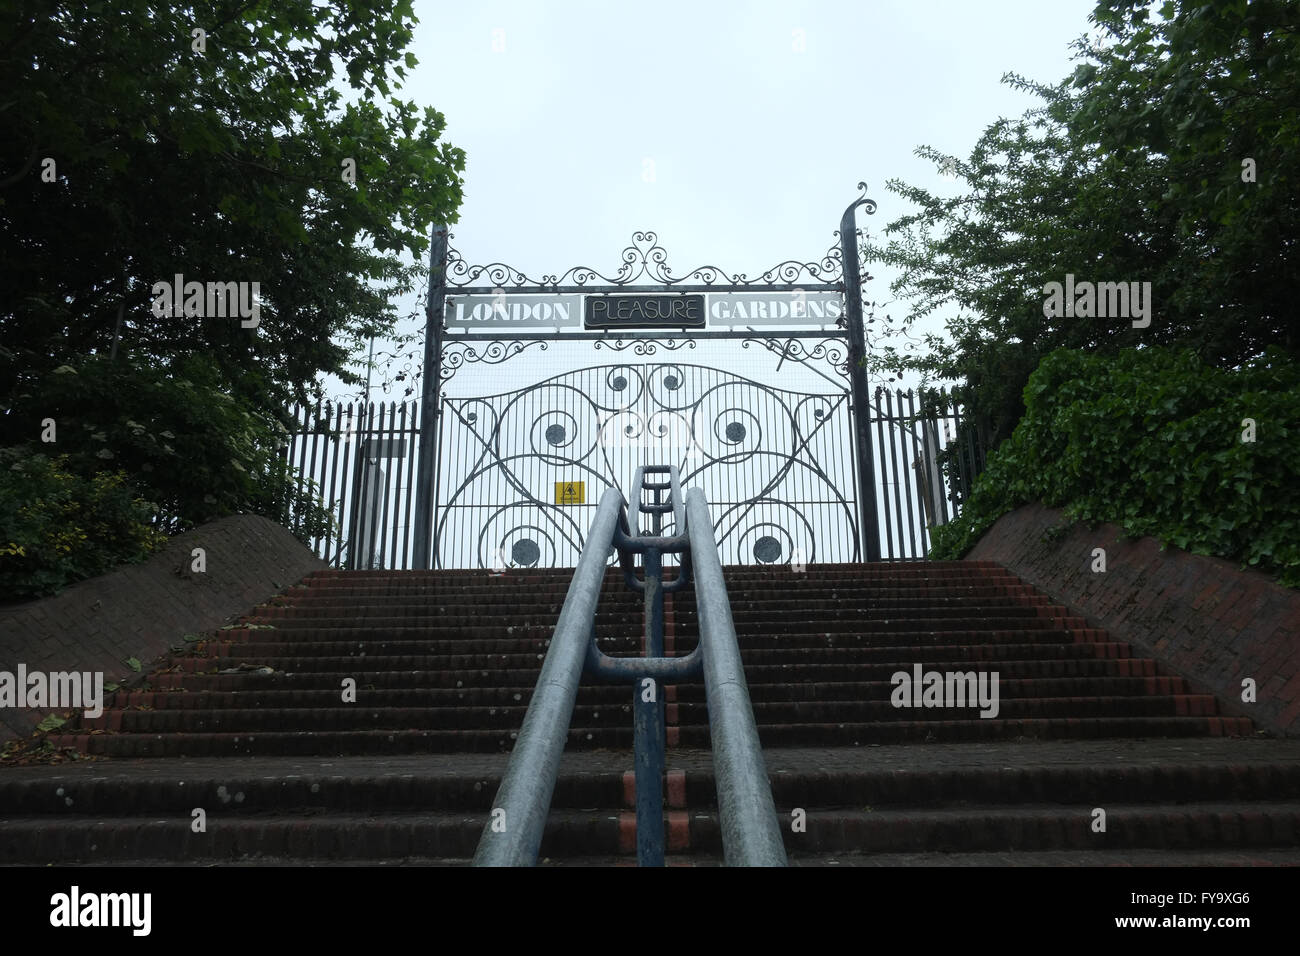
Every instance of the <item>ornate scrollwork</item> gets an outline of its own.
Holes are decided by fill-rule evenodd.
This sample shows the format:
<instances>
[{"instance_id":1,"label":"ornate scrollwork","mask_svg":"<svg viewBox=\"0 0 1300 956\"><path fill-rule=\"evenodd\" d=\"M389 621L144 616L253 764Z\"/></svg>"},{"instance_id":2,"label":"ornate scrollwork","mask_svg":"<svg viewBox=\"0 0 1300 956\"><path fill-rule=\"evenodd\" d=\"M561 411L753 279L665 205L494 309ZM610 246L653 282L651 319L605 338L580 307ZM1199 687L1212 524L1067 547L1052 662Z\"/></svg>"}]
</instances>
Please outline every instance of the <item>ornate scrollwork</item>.
<instances>
[{"instance_id":1,"label":"ornate scrollwork","mask_svg":"<svg viewBox=\"0 0 1300 956\"><path fill-rule=\"evenodd\" d=\"M847 435L848 400L844 391L797 392L705 366L665 363L595 366L562 373L525 388L478 397L446 397L444 427L454 429L451 446L461 450L444 471L437 529L441 561L520 567L556 566L575 559L591 514L574 505L594 506L604 488L623 486L639 463L662 462L678 465L684 485L704 487L718 510L717 539L729 562L800 563L829 553L836 560L857 558L857 543L852 476L841 446ZM558 489L583 484L586 493L575 502L563 500ZM811 354L833 350L822 342Z\"/></svg>"},{"instance_id":2,"label":"ornate scrollwork","mask_svg":"<svg viewBox=\"0 0 1300 956\"><path fill-rule=\"evenodd\" d=\"M614 276L608 276L590 266L575 266L561 274L551 274L535 279L504 263L470 265L456 249L449 247L445 277L446 285L457 289L472 285L488 285L501 288L536 287L582 287L592 285L632 286L636 284L730 286L740 287L765 285L806 283L810 286L833 286L842 280L842 257L837 241L820 260L811 262L790 260L777 264L752 280L743 273L729 274L716 265L701 265L677 277L667 261L667 251L659 244L656 232L643 230L632 233L632 243L620 253L621 264Z\"/></svg>"},{"instance_id":3,"label":"ornate scrollwork","mask_svg":"<svg viewBox=\"0 0 1300 956\"><path fill-rule=\"evenodd\" d=\"M537 346L544 351L549 347L545 340L495 340L480 348L472 344L444 341L440 372L440 377L443 382L450 380L464 364L500 364L528 349Z\"/></svg>"},{"instance_id":4,"label":"ornate scrollwork","mask_svg":"<svg viewBox=\"0 0 1300 956\"><path fill-rule=\"evenodd\" d=\"M837 337L827 337L809 348L808 339L788 338L783 341L771 338L755 336L741 340L742 348L749 348L751 343L757 343L775 354L781 355L782 361L789 360L806 365L818 361L825 361L841 376L847 378L849 374L848 347L845 341Z\"/></svg>"},{"instance_id":5,"label":"ornate scrollwork","mask_svg":"<svg viewBox=\"0 0 1300 956\"><path fill-rule=\"evenodd\" d=\"M695 349L698 343L692 339L663 339L659 340L639 339L619 339L597 339L593 343L595 349L608 348L618 353L632 347L634 354L643 356L657 354L659 347L668 351L673 351L683 348Z\"/></svg>"}]
</instances>

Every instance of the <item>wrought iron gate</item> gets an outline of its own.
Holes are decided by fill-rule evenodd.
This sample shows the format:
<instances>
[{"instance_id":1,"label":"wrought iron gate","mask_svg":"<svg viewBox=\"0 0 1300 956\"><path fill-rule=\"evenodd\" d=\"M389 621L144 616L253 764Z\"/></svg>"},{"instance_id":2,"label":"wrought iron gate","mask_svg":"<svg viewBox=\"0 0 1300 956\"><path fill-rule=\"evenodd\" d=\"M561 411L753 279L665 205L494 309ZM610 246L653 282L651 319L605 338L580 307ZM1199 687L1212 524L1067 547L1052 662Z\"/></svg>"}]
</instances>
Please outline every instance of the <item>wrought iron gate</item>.
<instances>
[{"instance_id":1,"label":"wrought iron gate","mask_svg":"<svg viewBox=\"0 0 1300 956\"><path fill-rule=\"evenodd\" d=\"M340 537L315 543L332 563L354 567L448 568L570 566L575 563L595 505L607 487L628 488L638 464L674 464L685 486L701 486L715 515L717 538L724 563L816 563L922 557L928 552L928 527L949 520L983 463L982 447L961 437L970 429L932 404L923 419L910 403L868 394L861 282L868 275L857 244L856 209L876 210L860 182L861 195L842 213L836 244L817 262L788 260L751 279L706 264L675 275L654 232L635 232L612 277L584 265L534 279L505 264L470 265L451 247L445 226L435 227L419 407L408 410L359 409L354 475L349 470L353 410L331 423L330 409L301 410L301 429L283 451L337 513ZM601 349L643 357L726 344L737 347L713 365L667 361L597 364ZM774 358L774 368L723 371L754 343L750 354ZM958 430L940 435L937 425L950 417Z\"/></svg>"},{"instance_id":2,"label":"wrought iron gate","mask_svg":"<svg viewBox=\"0 0 1300 956\"><path fill-rule=\"evenodd\" d=\"M799 563L858 560L860 555L848 389L815 393L787 390L701 364L662 363L596 365L560 374L522 388L491 395L443 397L438 455L434 565L438 567L573 566L600 495L611 486L627 490L639 464L676 464L684 486L702 487L713 509L724 563Z\"/></svg>"}]
</instances>

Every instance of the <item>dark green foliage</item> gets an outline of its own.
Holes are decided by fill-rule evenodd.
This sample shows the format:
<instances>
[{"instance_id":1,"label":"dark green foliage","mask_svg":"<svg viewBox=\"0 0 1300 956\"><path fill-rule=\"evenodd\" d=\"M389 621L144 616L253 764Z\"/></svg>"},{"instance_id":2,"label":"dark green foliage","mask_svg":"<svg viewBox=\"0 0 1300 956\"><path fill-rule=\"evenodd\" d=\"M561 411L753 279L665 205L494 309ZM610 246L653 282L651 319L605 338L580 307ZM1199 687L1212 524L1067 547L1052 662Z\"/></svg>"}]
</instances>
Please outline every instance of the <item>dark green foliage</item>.
<instances>
[{"instance_id":1,"label":"dark green foliage","mask_svg":"<svg viewBox=\"0 0 1300 956\"><path fill-rule=\"evenodd\" d=\"M172 534L225 515L244 512L261 514L289 525L303 540L325 532L331 515L314 502L299 502L292 524L282 506L291 493L291 472L278 453L286 434L281 422L229 397L215 382L217 376L207 364L194 359L181 363L169 378L153 368L122 359L91 358L75 369L67 365L49 375L39 395L20 398L12 412L25 420L54 419L57 427L55 447L72 470L86 476L104 469L121 470L131 476L131 484L155 507L155 526Z\"/></svg>"},{"instance_id":2,"label":"dark green foliage","mask_svg":"<svg viewBox=\"0 0 1300 956\"><path fill-rule=\"evenodd\" d=\"M70 470L66 458L53 459L14 448L0 450L0 555L0 602L53 594L67 584L104 573L123 563L140 562L167 538L151 527L153 506L133 493L122 472L100 471L88 479Z\"/></svg>"},{"instance_id":3,"label":"dark green foliage","mask_svg":"<svg viewBox=\"0 0 1300 956\"><path fill-rule=\"evenodd\" d=\"M123 472L122 495L152 501L146 525L172 534L221 515L251 511L288 524L303 538L322 529L325 515L311 504L287 501L290 473L277 456L285 407L317 395L323 375L358 382L351 363L361 342L392 329L396 298L417 288L433 223L455 223L465 154L441 139L446 120L437 111L394 95L415 57L406 51L415 21L411 0L280 0L175 2L171 0L14 0L0 5L0 113L6 134L0 138L0 446L22 461L60 455L62 483L90 496L102 471ZM259 283L260 321L250 328L239 317L155 316L153 286L180 274L188 282ZM133 561L139 550L86 537L83 552L28 566L38 591L103 570L105 554ZM4 488L3 513L12 515L56 485L36 474ZM20 533L0 526L0 546L38 540L54 527L33 526ZM47 445L39 440L44 419L56 420L58 441Z\"/></svg>"},{"instance_id":4,"label":"dark green foliage","mask_svg":"<svg viewBox=\"0 0 1300 956\"><path fill-rule=\"evenodd\" d=\"M1231 371L1208 366L1189 350L1146 348L1102 356L1060 349L1045 358L1024 390L1025 415L1009 439L992 453L958 519L933 531L933 558L960 558L1002 514L1031 501L1064 508L1069 518L1114 523L1136 537L1149 535L1189 551L1234 560L1277 576L1286 585L1300 588L1300 366L1275 348ZM1243 441L1245 418L1255 422L1255 442Z\"/></svg>"},{"instance_id":5,"label":"dark green foliage","mask_svg":"<svg viewBox=\"0 0 1300 956\"><path fill-rule=\"evenodd\" d=\"M162 364L194 355L211 365L232 397L275 413L329 372L356 382L349 360L359 344L396 321L395 297L412 290L425 269L403 262L403 253L421 260L434 222L455 222L464 152L440 141L446 120L435 110L396 98L390 86L415 59L404 53L414 22L410 0L360 0L322 5L305 0L83 3L15 0L0 11L0 85L6 136L0 138L0 344L0 404L15 393L35 391L51 369L111 348L122 310L119 351ZM264 303L256 330L229 318L157 318L151 313L151 285L180 273L192 281L258 281ZM26 424L0 417L0 445L25 439ZM342 162L356 162L356 185L344 181ZM206 51L193 50L195 28L206 30ZM57 164L53 183L41 178L46 157Z\"/></svg>"},{"instance_id":6,"label":"dark green foliage","mask_svg":"<svg viewBox=\"0 0 1300 956\"><path fill-rule=\"evenodd\" d=\"M1058 85L1039 85L1009 73L1004 82L1037 95L1042 104L1019 118L992 123L964 161L924 146L916 151L959 178L963 187L950 197L892 180L887 186L915 208L887 225L885 242L871 246L869 256L901 270L892 290L908 304L904 327L925 316L944 316L948 334L928 337L920 351L878 343L871 356L876 373L912 369L931 379L954 379L969 413L989 420L994 444L1008 436L1023 412L1020 393L1040 359L1060 347L1108 353L1150 345L1186 346L1216 368L1232 368L1274 344L1300 357L1300 328L1293 283L1300 270L1300 15L1293 0L1164 3L1157 19L1149 2L1103 0L1091 17L1107 36L1099 50L1078 42L1079 69ZM1087 281L1152 282L1153 314L1149 328L1134 328L1127 319L1044 317L1044 286L1069 274ZM1243 182L1243 160L1255 161L1255 182Z\"/></svg>"}]
</instances>

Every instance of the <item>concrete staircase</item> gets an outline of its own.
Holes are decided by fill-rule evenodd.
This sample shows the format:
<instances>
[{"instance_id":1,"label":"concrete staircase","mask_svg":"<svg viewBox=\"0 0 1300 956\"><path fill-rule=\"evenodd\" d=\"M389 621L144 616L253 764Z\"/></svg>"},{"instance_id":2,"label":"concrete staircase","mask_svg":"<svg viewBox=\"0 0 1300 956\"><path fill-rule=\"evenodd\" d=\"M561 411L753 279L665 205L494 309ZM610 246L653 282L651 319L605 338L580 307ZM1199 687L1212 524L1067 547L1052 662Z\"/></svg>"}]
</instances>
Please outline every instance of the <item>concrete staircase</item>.
<instances>
[{"instance_id":1,"label":"concrete staircase","mask_svg":"<svg viewBox=\"0 0 1300 956\"><path fill-rule=\"evenodd\" d=\"M1243 718L1068 613L994 563L921 563L728 569L726 577L754 709L793 865L1151 863L1300 863L1300 741L1266 740ZM118 692L101 718L74 720L45 742L97 760L0 769L0 863L144 862L459 863L472 857L547 648L571 572L325 572L315 573L230 628L209 635L149 674L144 687ZM579 695L541 856L554 865L634 863L630 686L588 683ZM669 756L665 786L670 862L706 865L722 861L702 683L666 687ZM925 672L998 672L997 716L966 706L895 707L893 674ZM617 656L641 652L641 600L610 572L596 624L602 650ZM687 654L698 640L693 597L671 595L666 608L668 652Z\"/></svg>"}]
</instances>

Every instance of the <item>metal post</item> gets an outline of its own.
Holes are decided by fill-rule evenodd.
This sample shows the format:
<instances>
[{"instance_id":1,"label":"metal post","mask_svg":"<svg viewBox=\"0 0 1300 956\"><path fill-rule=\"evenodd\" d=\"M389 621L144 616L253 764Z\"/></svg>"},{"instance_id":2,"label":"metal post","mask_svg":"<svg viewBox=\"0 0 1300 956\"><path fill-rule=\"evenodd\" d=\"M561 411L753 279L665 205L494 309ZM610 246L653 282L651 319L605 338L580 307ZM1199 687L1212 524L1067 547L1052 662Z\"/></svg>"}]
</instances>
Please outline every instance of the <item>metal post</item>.
<instances>
[{"instance_id":1,"label":"metal post","mask_svg":"<svg viewBox=\"0 0 1300 956\"><path fill-rule=\"evenodd\" d=\"M705 647L704 662L707 707L726 865L785 866L787 859L745 677L707 502L701 489L693 488L686 495L687 526L691 544L689 553L694 566L698 624L701 646Z\"/></svg>"},{"instance_id":2,"label":"metal post","mask_svg":"<svg viewBox=\"0 0 1300 956\"><path fill-rule=\"evenodd\" d=\"M412 563L414 570L431 568L431 540L436 504L433 499L436 470L436 454L439 437L440 362L446 288L447 228L444 224L434 227L430 256L430 274L427 306L422 388L420 412L420 440L417 467L414 541Z\"/></svg>"},{"instance_id":3,"label":"metal post","mask_svg":"<svg viewBox=\"0 0 1300 956\"><path fill-rule=\"evenodd\" d=\"M633 683L634 737L634 760L637 822L636 831L638 866L664 866L663 777L665 758L665 729L663 696L657 679L651 678L654 691L653 700L646 701L642 681ZM664 606L662 584L662 554L657 548L647 548L644 554L645 626L646 658L662 658L664 651Z\"/></svg>"},{"instance_id":4,"label":"metal post","mask_svg":"<svg viewBox=\"0 0 1300 956\"><path fill-rule=\"evenodd\" d=\"M855 200L845 211L840 222L840 235L845 292L845 310L849 339L849 365L856 450L860 525L865 561L880 561L879 519L876 499L875 474L872 459L872 445L869 427L869 404L867 376L864 362L866 354L865 335L861 305L861 290L856 233L855 213L858 206L865 205L869 213L874 213L877 204L864 196ZM859 183L857 187L865 192L867 184Z\"/></svg>"}]
</instances>

